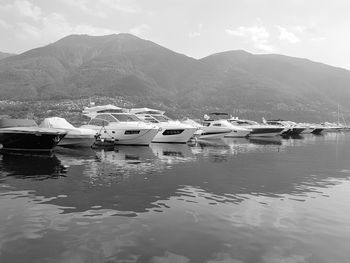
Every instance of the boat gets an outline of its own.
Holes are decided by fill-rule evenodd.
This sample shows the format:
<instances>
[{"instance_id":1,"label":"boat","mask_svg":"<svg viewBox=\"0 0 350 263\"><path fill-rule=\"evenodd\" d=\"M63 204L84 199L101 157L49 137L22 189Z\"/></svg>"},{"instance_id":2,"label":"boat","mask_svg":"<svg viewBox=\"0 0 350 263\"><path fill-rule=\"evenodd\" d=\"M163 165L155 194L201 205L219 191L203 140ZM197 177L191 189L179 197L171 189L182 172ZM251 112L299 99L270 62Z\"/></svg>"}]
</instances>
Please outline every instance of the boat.
<instances>
[{"instance_id":1,"label":"boat","mask_svg":"<svg viewBox=\"0 0 350 263\"><path fill-rule=\"evenodd\" d=\"M299 126L303 127L306 129L300 134L321 134L321 133L324 129L324 127L322 125L309 123L299 123Z\"/></svg>"},{"instance_id":2,"label":"boat","mask_svg":"<svg viewBox=\"0 0 350 263\"><path fill-rule=\"evenodd\" d=\"M0 145L1 151L14 151L47 152L51 152L56 145L62 140L66 134L66 132L48 128L40 128L34 120L24 119L0 119Z\"/></svg>"},{"instance_id":3,"label":"boat","mask_svg":"<svg viewBox=\"0 0 350 263\"><path fill-rule=\"evenodd\" d=\"M91 147L94 143L96 139L97 133L95 130L82 128L77 128L72 125L66 119L58 117L52 117L48 118L45 118L39 126L43 128L51 128L57 130L62 131L67 133L65 137L58 143L58 146L65 147Z\"/></svg>"},{"instance_id":4,"label":"boat","mask_svg":"<svg viewBox=\"0 0 350 263\"><path fill-rule=\"evenodd\" d=\"M218 139L222 138L227 134L231 132L230 128L216 126L208 125L210 126L205 126L191 119L188 118L181 121L184 123L197 127L198 130L194 133L195 138L200 139Z\"/></svg>"},{"instance_id":5,"label":"boat","mask_svg":"<svg viewBox=\"0 0 350 263\"><path fill-rule=\"evenodd\" d=\"M154 109L146 108L134 108L129 110L130 113L134 114L142 120L147 123L151 123L156 125L160 129L154 138L153 138L152 142L159 143L187 143L194 134L198 128L191 125L183 123L177 120L173 120L166 116L164 111Z\"/></svg>"},{"instance_id":6,"label":"boat","mask_svg":"<svg viewBox=\"0 0 350 263\"><path fill-rule=\"evenodd\" d=\"M285 130L280 134L283 136L297 136L301 134L306 128L301 126L294 122L290 121L289 121L278 119L274 120L265 120L266 124L280 126L285 128Z\"/></svg>"},{"instance_id":7,"label":"boat","mask_svg":"<svg viewBox=\"0 0 350 263\"><path fill-rule=\"evenodd\" d=\"M225 113L214 112L204 116L203 126L210 127L219 127L232 130L230 132L225 134L224 137L227 138L235 138L246 137L250 134L252 130L250 129L244 128L234 124L229 121L229 114Z\"/></svg>"},{"instance_id":8,"label":"boat","mask_svg":"<svg viewBox=\"0 0 350 263\"><path fill-rule=\"evenodd\" d=\"M237 118L231 118L227 120L232 124L249 129L252 131L249 133L249 137L272 137L277 136L282 132L283 132L284 128L280 126L272 125L261 124L257 122L251 120L247 120Z\"/></svg>"},{"instance_id":9,"label":"boat","mask_svg":"<svg viewBox=\"0 0 350 263\"><path fill-rule=\"evenodd\" d=\"M125 112L124 109L111 105L106 105L102 106L97 106L84 109L83 114L91 118L88 124L80 126L80 128L95 130L100 135L98 139L102 141L107 140L113 140L116 145L149 145L158 132L159 128L153 124L145 123L132 113Z\"/></svg>"}]
</instances>

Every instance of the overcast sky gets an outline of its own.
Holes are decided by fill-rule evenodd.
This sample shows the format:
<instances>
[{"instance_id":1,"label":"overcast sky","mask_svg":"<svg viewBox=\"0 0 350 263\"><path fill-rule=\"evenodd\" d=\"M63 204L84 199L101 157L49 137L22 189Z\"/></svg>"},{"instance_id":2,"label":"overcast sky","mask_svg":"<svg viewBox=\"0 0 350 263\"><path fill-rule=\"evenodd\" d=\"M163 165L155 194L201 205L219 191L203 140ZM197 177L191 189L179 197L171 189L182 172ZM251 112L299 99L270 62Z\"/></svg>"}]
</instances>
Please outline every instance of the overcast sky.
<instances>
[{"instance_id":1,"label":"overcast sky","mask_svg":"<svg viewBox=\"0 0 350 263\"><path fill-rule=\"evenodd\" d=\"M0 0L0 51L14 53L20 53L30 49L48 44L70 34L106 35L114 33L127 32L152 41L178 52L192 57L199 58L218 52L241 49L254 53L276 53L305 58L337 66L350 68L350 0L345 0Z\"/></svg>"}]
</instances>

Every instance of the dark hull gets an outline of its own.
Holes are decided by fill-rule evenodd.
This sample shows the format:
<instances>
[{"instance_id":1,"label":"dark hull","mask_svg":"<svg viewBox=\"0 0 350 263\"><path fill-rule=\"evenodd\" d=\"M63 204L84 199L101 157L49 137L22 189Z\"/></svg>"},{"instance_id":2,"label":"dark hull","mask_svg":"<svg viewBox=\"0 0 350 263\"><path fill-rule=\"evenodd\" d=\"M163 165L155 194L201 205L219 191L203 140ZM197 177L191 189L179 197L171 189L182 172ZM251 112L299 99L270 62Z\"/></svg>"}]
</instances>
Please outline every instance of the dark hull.
<instances>
[{"instance_id":1,"label":"dark hull","mask_svg":"<svg viewBox=\"0 0 350 263\"><path fill-rule=\"evenodd\" d=\"M284 128L251 128L252 130L250 133L250 135L255 135L262 134L260 135L275 133L277 134L283 131Z\"/></svg>"},{"instance_id":2,"label":"dark hull","mask_svg":"<svg viewBox=\"0 0 350 263\"><path fill-rule=\"evenodd\" d=\"M290 128L290 129L283 133L282 135L285 136L297 136L301 134L305 129L306 128Z\"/></svg>"},{"instance_id":3,"label":"dark hull","mask_svg":"<svg viewBox=\"0 0 350 263\"><path fill-rule=\"evenodd\" d=\"M41 132L28 133L18 132L20 133L12 132L0 132L0 142L2 151L20 151L43 152L50 152L58 143L64 136L66 134L58 133L39 133Z\"/></svg>"},{"instance_id":4,"label":"dark hull","mask_svg":"<svg viewBox=\"0 0 350 263\"><path fill-rule=\"evenodd\" d=\"M313 130L312 133L313 134L319 134L325 129L321 128L317 128Z\"/></svg>"}]
</instances>

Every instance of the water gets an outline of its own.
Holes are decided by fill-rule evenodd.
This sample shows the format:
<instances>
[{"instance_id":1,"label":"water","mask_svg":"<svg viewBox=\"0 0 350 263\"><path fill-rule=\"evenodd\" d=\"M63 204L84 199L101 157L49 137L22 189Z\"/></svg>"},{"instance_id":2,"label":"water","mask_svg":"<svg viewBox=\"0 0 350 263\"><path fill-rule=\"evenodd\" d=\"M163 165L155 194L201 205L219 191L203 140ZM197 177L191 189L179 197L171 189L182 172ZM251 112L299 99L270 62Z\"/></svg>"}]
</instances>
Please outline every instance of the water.
<instances>
[{"instance_id":1,"label":"water","mask_svg":"<svg viewBox=\"0 0 350 263\"><path fill-rule=\"evenodd\" d=\"M51 262L177 262L219 262L223 263L260 262L272 263L279 262L297 263L302 262L349 262L350 226L350 161L350 133L318 135L295 139L253 140L240 139L199 143L191 145L154 144L149 147L119 147L114 151L92 150L57 150L53 156L0 155L0 262Z\"/></svg>"}]
</instances>

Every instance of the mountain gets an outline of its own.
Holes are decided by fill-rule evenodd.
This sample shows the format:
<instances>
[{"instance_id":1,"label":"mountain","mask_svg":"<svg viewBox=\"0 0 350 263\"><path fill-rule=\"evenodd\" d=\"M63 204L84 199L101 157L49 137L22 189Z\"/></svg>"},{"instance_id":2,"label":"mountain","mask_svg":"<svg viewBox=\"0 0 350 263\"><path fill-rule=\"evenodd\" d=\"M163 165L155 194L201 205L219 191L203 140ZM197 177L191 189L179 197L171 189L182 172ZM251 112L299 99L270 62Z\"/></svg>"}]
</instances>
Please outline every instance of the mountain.
<instances>
[{"instance_id":1,"label":"mountain","mask_svg":"<svg viewBox=\"0 0 350 263\"><path fill-rule=\"evenodd\" d=\"M282 117L301 120L307 118L315 119L332 115L340 103L343 111L350 112L350 71L303 59L277 55L256 55L241 51L229 51L216 54L197 60L175 52L149 41L127 34L101 36L71 35L49 45L31 50L21 54L0 60L0 95L1 99L24 100L55 100L63 98L77 98L93 96L122 96L140 106L157 106L169 110L175 115L181 115L188 112L198 117L207 111L222 110L252 118L269 117Z\"/></svg>"},{"instance_id":2,"label":"mountain","mask_svg":"<svg viewBox=\"0 0 350 263\"><path fill-rule=\"evenodd\" d=\"M0 60L11 56L16 55L14 54L2 52L0 52Z\"/></svg>"}]
</instances>

